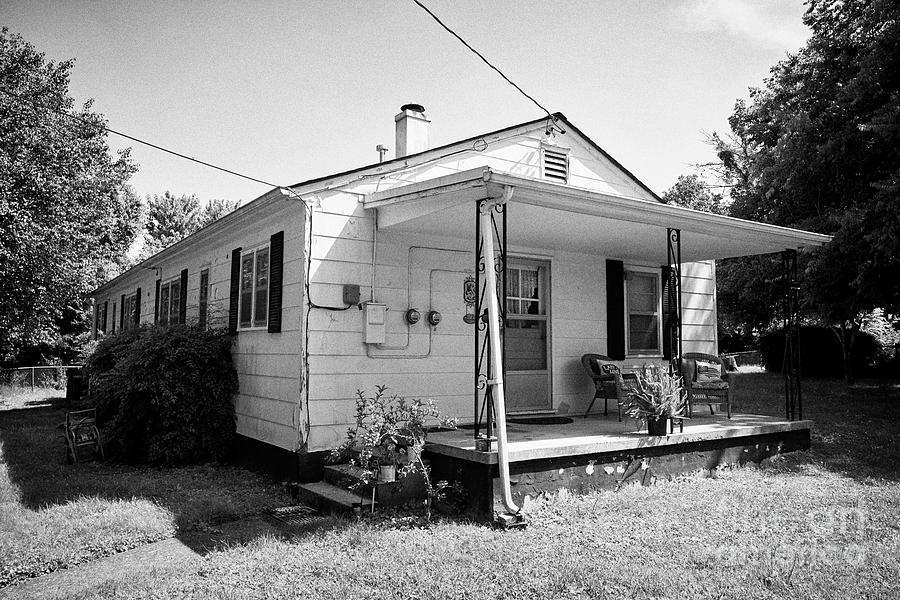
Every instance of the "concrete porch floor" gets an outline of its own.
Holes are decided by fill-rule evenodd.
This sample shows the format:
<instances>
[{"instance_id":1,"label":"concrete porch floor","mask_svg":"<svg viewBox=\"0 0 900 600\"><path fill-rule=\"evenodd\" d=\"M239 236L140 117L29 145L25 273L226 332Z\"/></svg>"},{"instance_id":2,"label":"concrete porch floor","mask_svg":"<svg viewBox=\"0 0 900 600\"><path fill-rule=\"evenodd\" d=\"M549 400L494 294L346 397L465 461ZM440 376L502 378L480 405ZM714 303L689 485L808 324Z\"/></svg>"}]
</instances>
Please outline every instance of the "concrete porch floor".
<instances>
[{"instance_id":1,"label":"concrete porch floor","mask_svg":"<svg viewBox=\"0 0 900 600\"><path fill-rule=\"evenodd\" d=\"M522 462L575 456L650 450L678 452L680 446L706 442L724 441L728 445L739 445L742 437L769 436L804 430L808 433L813 424L808 420L792 421L769 416L742 414L733 414L730 420L723 415L710 415L703 405L696 407L693 418L685 419L682 433L676 423L674 433L664 436L649 436L642 421L625 418L620 423L614 413L608 416L572 417L573 423L549 425L507 423L510 462ZM497 464L497 453L476 451L472 429L460 429L452 431L435 432L428 435L426 449L429 453L451 457L465 461L489 465Z\"/></svg>"}]
</instances>

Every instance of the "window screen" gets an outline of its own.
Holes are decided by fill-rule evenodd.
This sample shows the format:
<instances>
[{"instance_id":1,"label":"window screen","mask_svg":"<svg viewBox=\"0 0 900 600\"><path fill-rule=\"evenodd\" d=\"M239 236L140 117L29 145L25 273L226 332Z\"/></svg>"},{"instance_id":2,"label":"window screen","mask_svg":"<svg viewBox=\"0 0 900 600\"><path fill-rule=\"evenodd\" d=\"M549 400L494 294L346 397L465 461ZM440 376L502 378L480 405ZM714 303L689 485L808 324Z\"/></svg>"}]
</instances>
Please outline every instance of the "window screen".
<instances>
[{"instance_id":1,"label":"window screen","mask_svg":"<svg viewBox=\"0 0 900 600\"><path fill-rule=\"evenodd\" d=\"M652 273L629 272L626 281L626 296L628 320L628 348L629 354L659 354L661 349L659 329L659 280L657 275Z\"/></svg>"}]
</instances>

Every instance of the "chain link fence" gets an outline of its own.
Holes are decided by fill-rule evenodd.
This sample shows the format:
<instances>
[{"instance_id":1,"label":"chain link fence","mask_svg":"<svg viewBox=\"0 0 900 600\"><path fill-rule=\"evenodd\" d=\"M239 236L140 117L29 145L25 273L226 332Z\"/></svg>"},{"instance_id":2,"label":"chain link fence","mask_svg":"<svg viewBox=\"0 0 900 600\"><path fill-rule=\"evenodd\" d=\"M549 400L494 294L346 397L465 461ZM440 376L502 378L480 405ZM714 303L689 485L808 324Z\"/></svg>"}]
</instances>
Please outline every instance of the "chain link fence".
<instances>
[{"instance_id":1,"label":"chain link fence","mask_svg":"<svg viewBox=\"0 0 900 600\"><path fill-rule=\"evenodd\" d=\"M58 390L66 390L67 382L67 369L79 369L84 365L52 365L50 366L38 366L0 369L0 384L17 387L44 388L50 388Z\"/></svg>"}]
</instances>

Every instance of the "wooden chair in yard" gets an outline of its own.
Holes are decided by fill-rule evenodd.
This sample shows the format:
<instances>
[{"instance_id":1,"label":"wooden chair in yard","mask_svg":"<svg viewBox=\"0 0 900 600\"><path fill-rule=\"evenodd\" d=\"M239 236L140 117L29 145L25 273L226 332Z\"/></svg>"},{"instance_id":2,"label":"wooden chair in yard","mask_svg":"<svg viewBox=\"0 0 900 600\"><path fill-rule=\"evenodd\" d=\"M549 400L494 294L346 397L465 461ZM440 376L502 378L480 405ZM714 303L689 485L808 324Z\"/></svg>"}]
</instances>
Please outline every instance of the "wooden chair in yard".
<instances>
[{"instance_id":1,"label":"wooden chair in yard","mask_svg":"<svg viewBox=\"0 0 900 600\"><path fill-rule=\"evenodd\" d=\"M596 354L584 354L581 358L582 366L591 379L595 387L595 392L584 415L585 419L589 414L595 401L599 398L604 399L604 416L608 415L608 402L611 398L617 402L618 421L622 420L621 406L624 395L624 388L631 381L635 379L635 375L627 373L623 375L617 365L607 356Z\"/></svg>"},{"instance_id":2,"label":"wooden chair in yard","mask_svg":"<svg viewBox=\"0 0 900 600\"><path fill-rule=\"evenodd\" d=\"M688 418L692 415L694 403L708 404L711 414L715 414L713 407L725 405L727 416L730 420L732 414L730 385L728 381L724 362L720 357L703 353L684 353L681 362L681 371L687 398L687 408Z\"/></svg>"},{"instance_id":3,"label":"wooden chair in yard","mask_svg":"<svg viewBox=\"0 0 900 600\"><path fill-rule=\"evenodd\" d=\"M104 455L100 433L96 425L96 409L85 409L87 410L70 411L66 413L66 420L62 426L67 448L66 458L69 463L74 464L79 461L79 449L89 449L93 458L104 460Z\"/></svg>"}]
</instances>

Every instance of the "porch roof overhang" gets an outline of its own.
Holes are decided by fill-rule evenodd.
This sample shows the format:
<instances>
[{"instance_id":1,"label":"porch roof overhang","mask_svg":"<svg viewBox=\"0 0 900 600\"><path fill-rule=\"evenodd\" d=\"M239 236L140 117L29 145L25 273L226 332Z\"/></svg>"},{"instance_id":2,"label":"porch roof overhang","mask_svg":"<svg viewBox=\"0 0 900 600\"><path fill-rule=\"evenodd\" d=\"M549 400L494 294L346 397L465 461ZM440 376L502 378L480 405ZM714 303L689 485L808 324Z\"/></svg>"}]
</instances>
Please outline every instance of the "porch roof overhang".
<instances>
[{"instance_id":1,"label":"porch roof overhang","mask_svg":"<svg viewBox=\"0 0 900 600\"><path fill-rule=\"evenodd\" d=\"M614 195L545 181L499 173L483 167L369 194L364 201L365 208L377 210L378 230L401 231L467 239L474 238L475 205L482 199L502 200L509 187L513 188L507 212L507 229L511 248L550 249L595 253L607 257L659 265L667 261L666 229L673 228L681 230L682 261L694 261L772 253L790 249L821 246L831 240L831 236L724 216L651 201Z\"/></svg>"}]
</instances>

